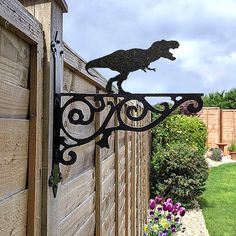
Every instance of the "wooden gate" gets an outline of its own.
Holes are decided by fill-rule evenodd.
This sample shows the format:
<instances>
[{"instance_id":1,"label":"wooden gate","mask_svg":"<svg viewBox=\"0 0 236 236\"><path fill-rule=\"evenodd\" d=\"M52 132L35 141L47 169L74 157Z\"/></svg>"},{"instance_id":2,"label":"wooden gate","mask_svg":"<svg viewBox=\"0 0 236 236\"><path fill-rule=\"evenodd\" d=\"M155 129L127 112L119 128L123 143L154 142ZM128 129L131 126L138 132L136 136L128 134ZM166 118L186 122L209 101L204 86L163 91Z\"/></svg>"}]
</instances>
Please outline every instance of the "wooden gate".
<instances>
[{"instance_id":1,"label":"wooden gate","mask_svg":"<svg viewBox=\"0 0 236 236\"><path fill-rule=\"evenodd\" d=\"M40 235L41 203L40 194L40 174L41 150L42 147L41 142L42 124L40 115L42 114L42 67L41 63L42 53L42 30L39 22L16 0L1 0L0 3L0 105L0 235L26 235L26 230L31 235Z\"/></svg>"}]
</instances>

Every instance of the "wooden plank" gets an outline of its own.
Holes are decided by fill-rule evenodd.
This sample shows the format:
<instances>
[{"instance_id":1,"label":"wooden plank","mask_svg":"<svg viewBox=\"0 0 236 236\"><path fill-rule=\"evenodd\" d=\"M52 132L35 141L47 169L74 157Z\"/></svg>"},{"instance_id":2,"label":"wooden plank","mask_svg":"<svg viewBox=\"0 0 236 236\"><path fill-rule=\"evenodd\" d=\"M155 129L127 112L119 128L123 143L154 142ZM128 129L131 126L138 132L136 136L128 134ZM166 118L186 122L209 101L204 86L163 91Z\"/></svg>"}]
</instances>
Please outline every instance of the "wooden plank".
<instances>
[{"instance_id":1,"label":"wooden plank","mask_svg":"<svg viewBox=\"0 0 236 236\"><path fill-rule=\"evenodd\" d=\"M66 64L64 64L64 71L63 86L63 92L71 92L72 90L71 85L72 87L73 75L73 71L66 66Z\"/></svg>"},{"instance_id":2,"label":"wooden plank","mask_svg":"<svg viewBox=\"0 0 236 236\"><path fill-rule=\"evenodd\" d=\"M0 119L0 181L0 200L7 197L15 193L25 189L27 185L27 180L28 158L28 143L29 125L29 121L23 120Z\"/></svg>"},{"instance_id":3,"label":"wooden plank","mask_svg":"<svg viewBox=\"0 0 236 236\"><path fill-rule=\"evenodd\" d=\"M119 181L119 195L120 193L124 188L125 186L125 170L120 174Z\"/></svg>"},{"instance_id":4,"label":"wooden plank","mask_svg":"<svg viewBox=\"0 0 236 236\"><path fill-rule=\"evenodd\" d=\"M40 23L21 5L19 1L15 0L1 0L0 3L0 23L2 23L7 28L12 31L13 31L26 40L27 40L31 43L37 43L40 38L42 31Z\"/></svg>"},{"instance_id":5,"label":"wooden plank","mask_svg":"<svg viewBox=\"0 0 236 236\"><path fill-rule=\"evenodd\" d=\"M102 236L109 236L112 230L113 232L114 232L113 228L114 224L116 229L117 222L116 224L115 221L115 204L114 204L108 215L104 221L102 225ZM116 234L112 234L113 236Z\"/></svg>"},{"instance_id":6,"label":"wooden plank","mask_svg":"<svg viewBox=\"0 0 236 236\"><path fill-rule=\"evenodd\" d=\"M95 210L95 194L92 194L78 207L73 211L65 218L61 221L60 226L60 235L73 235L80 230L80 229L83 225L94 212Z\"/></svg>"},{"instance_id":7,"label":"wooden plank","mask_svg":"<svg viewBox=\"0 0 236 236\"><path fill-rule=\"evenodd\" d=\"M30 51L30 45L23 40L18 36L12 32L8 30L4 29L4 27L0 25L0 56L25 67L29 69Z\"/></svg>"},{"instance_id":8,"label":"wooden plank","mask_svg":"<svg viewBox=\"0 0 236 236\"><path fill-rule=\"evenodd\" d=\"M110 211L112 207L115 203L115 186L114 184L112 188L110 188L110 191L103 200L101 204L101 210L102 208L101 217L102 221L104 221Z\"/></svg>"},{"instance_id":9,"label":"wooden plank","mask_svg":"<svg viewBox=\"0 0 236 236\"><path fill-rule=\"evenodd\" d=\"M119 212L125 203L125 196L126 198L125 193L125 185L124 185L119 194Z\"/></svg>"},{"instance_id":10,"label":"wooden plank","mask_svg":"<svg viewBox=\"0 0 236 236\"><path fill-rule=\"evenodd\" d=\"M82 93L96 93L96 88L93 84L82 77L78 75L75 73L73 73L73 78L71 87L71 91Z\"/></svg>"},{"instance_id":11,"label":"wooden plank","mask_svg":"<svg viewBox=\"0 0 236 236\"><path fill-rule=\"evenodd\" d=\"M41 212L42 204L41 206L42 198L41 200L42 192L42 171L43 131L43 58L44 54L43 45L44 47L43 35L41 34L37 45L31 46L30 59L30 99L29 116L30 120L29 145L29 158L28 181L29 194L28 203L28 216L27 225L28 223L27 232L28 235L41 235Z\"/></svg>"},{"instance_id":12,"label":"wooden plank","mask_svg":"<svg viewBox=\"0 0 236 236\"><path fill-rule=\"evenodd\" d=\"M131 167L132 173L131 171L132 185L132 194L133 192L131 199L132 203L131 204L131 213L132 217L131 226L132 224L131 234L132 236L136 236L136 196L137 198L136 189L136 133L133 132L132 135L132 145L131 150L132 148L131 155L132 153L131 159L132 157Z\"/></svg>"},{"instance_id":13,"label":"wooden plank","mask_svg":"<svg viewBox=\"0 0 236 236\"><path fill-rule=\"evenodd\" d=\"M120 174L119 169L119 153L120 149L119 140L119 131L115 131L115 189L115 220L116 224L115 229L115 235L118 236L119 236L119 229L120 225L119 214L119 178ZM118 124L118 120L116 116L115 118L115 126L119 125ZM120 101L116 100L116 104Z\"/></svg>"},{"instance_id":14,"label":"wooden plank","mask_svg":"<svg viewBox=\"0 0 236 236\"><path fill-rule=\"evenodd\" d=\"M120 222L119 235L124 235L125 233L125 202L123 202L123 206L122 204L120 211L119 212L119 217L121 224Z\"/></svg>"},{"instance_id":15,"label":"wooden plank","mask_svg":"<svg viewBox=\"0 0 236 236\"><path fill-rule=\"evenodd\" d=\"M128 236L130 235L130 190L130 181L129 176L131 176L130 167L131 162L130 161L131 158L130 157L131 146L130 144L128 131L126 131L125 134L125 235Z\"/></svg>"},{"instance_id":16,"label":"wooden plank","mask_svg":"<svg viewBox=\"0 0 236 236\"><path fill-rule=\"evenodd\" d=\"M67 13L68 11L68 6L65 0L56 0L57 4L59 5L62 10L63 13Z\"/></svg>"},{"instance_id":17,"label":"wooden plank","mask_svg":"<svg viewBox=\"0 0 236 236\"><path fill-rule=\"evenodd\" d=\"M102 182L102 200L104 199L109 195L113 188L113 186L115 183L115 171L116 170L112 171L108 177Z\"/></svg>"},{"instance_id":18,"label":"wooden plank","mask_svg":"<svg viewBox=\"0 0 236 236\"><path fill-rule=\"evenodd\" d=\"M125 147L124 145L121 149L120 147L119 160L119 166L120 170L119 168L120 173L123 173L125 169L125 162L126 158L125 153Z\"/></svg>"},{"instance_id":19,"label":"wooden plank","mask_svg":"<svg viewBox=\"0 0 236 236\"><path fill-rule=\"evenodd\" d=\"M89 218L82 226L79 231L74 234L76 236L83 236L81 235L90 236L94 236L95 234L95 213L93 213Z\"/></svg>"},{"instance_id":20,"label":"wooden plank","mask_svg":"<svg viewBox=\"0 0 236 236\"><path fill-rule=\"evenodd\" d=\"M72 150L75 151L77 155L77 159L75 163L72 165L67 166L63 165L61 167L61 171L63 178L62 182L63 184L71 180L81 174L81 173L93 168L94 168L94 159L95 145L95 141L93 141L84 145L73 148L68 151ZM66 155L66 154L67 153L63 154Z\"/></svg>"},{"instance_id":21,"label":"wooden plank","mask_svg":"<svg viewBox=\"0 0 236 236\"><path fill-rule=\"evenodd\" d=\"M9 235L20 236L24 236L26 235L27 217L27 205L28 191L24 190L8 198L1 201L0 202L0 235Z\"/></svg>"},{"instance_id":22,"label":"wooden plank","mask_svg":"<svg viewBox=\"0 0 236 236\"><path fill-rule=\"evenodd\" d=\"M96 207L96 235L101 236L102 234L102 210L101 206L102 202L102 164L101 148L100 148L96 145L95 151L96 149L95 156L95 175L96 195L96 203L95 201ZM99 113L98 112L95 116L95 131L96 131L100 128L101 124L101 114ZM96 137L96 142L98 142L101 137L99 136L100 137ZM99 91L100 90L96 89L96 93L99 93ZM97 104L96 102L96 107L99 106L98 102Z\"/></svg>"},{"instance_id":23,"label":"wooden plank","mask_svg":"<svg viewBox=\"0 0 236 236\"><path fill-rule=\"evenodd\" d=\"M115 234L115 225L114 223L113 227L110 232L109 236L114 236Z\"/></svg>"},{"instance_id":24,"label":"wooden plank","mask_svg":"<svg viewBox=\"0 0 236 236\"><path fill-rule=\"evenodd\" d=\"M29 90L21 87L18 87L12 84L4 82L5 81L0 81L0 98L1 102L0 107L0 118L7 118L5 117L12 118L27 118L28 114L29 102Z\"/></svg>"},{"instance_id":25,"label":"wooden plank","mask_svg":"<svg viewBox=\"0 0 236 236\"><path fill-rule=\"evenodd\" d=\"M105 89L107 82L107 80L99 74L96 70L92 70L92 73L98 77L94 77L88 74L85 68L86 61L74 51L65 43L64 44L64 50L65 54L64 59L67 66L80 75L85 79L101 89ZM113 89L116 93L118 91L117 88L113 87Z\"/></svg>"},{"instance_id":26,"label":"wooden plank","mask_svg":"<svg viewBox=\"0 0 236 236\"><path fill-rule=\"evenodd\" d=\"M21 2L27 9L32 14L42 25L43 32L44 38L44 59L42 62L44 67L43 74L43 82L44 80L43 88L44 92L43 101L44 106L43 115L43 146L42 175L42 224L42 230L41 235L52 236L59 235L59 217L54 217L59 215L58 212L58 198L54 198L52 190L48 185L48 180L51 173L52 168L53 138L53 103L54 87L53 70L54 72L53 56L51 52L51 43L55 38L56 31L58 31L58 39L61 43L62 47L62 10L56 1L28 0L21 0ZM63 77L63 66L61 63L61 68L59 68L61 77ZM58 195L60 195L60 187L59 185Z\"/></svg>"},{"instance_id":27,"label":"wooden plank","mask_svg":"<svg viewBox=\"0 0 236 236\"><path fill-rule=\"evenodd\" d=\"M62 194L59 197L60 206L59 213L60 222L83 202L94 192L95 188L95 173L94 169L90 169L77 177L71 181L66 183L62 185L60 190Z\"/></svg>"},{"instance_id":28,"label":"wooden plank","mask_svg":"<svg viewBox=\"0 0 236 236\"><path fill-rule=\"evenodd\" d=\"M102 162L102 174L101 178L103 182L109 174L114 170L115 166L115 154L112 154L112 155L108 157L103 161Z\"/></svg>"},{"instance_id":29,"label":"wooden plank","mask_svg":"<svg viewBox=\"0 0 236 236\"><path fill-rule=\"evenodd\" d=\"M13 84L19 87L28 88L28 81L29 69L21 65L1 56L0 57L0 77L1 81L2 81Z\"/></svg>"}]
</instances>

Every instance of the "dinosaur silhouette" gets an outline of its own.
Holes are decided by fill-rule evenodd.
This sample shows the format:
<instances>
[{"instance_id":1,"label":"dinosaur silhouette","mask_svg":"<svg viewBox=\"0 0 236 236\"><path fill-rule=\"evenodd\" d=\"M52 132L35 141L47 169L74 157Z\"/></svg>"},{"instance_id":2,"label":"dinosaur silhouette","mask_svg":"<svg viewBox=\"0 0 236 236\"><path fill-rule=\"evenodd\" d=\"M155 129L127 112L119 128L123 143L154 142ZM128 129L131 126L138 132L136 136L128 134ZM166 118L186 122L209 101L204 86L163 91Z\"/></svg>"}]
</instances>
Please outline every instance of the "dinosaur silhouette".
<instances>
[{"instance_id":1,"label":"dinosaur silhouette","mask_svg":"<svg viewBox=\"0 0 236 236\"><path fill-rule=\"evenodd\" d=\"M149 68L149 64L161 58L161 57L166 58L170 60L175 60L176 58L169 51L169 49L174 49L179 47L179 43L176 41L172 41L160 40L162 41L157 41L152 44L150 48L146 49L140 49L136 48L127 50L118 50L110 54L100 58L91 61L86 64L85 68L88 73L93 76L95 76L89 72L89 68L108 68L115 71L120 72L116 77L110 78L106 86L107 93L112 93L112 83L117 81L117 85L120 93L126 93L122 88L123 81L127 79L129 73L140 69L144 71L148 70L157 71L153 68Z\"/></svg>"}]
</instances>

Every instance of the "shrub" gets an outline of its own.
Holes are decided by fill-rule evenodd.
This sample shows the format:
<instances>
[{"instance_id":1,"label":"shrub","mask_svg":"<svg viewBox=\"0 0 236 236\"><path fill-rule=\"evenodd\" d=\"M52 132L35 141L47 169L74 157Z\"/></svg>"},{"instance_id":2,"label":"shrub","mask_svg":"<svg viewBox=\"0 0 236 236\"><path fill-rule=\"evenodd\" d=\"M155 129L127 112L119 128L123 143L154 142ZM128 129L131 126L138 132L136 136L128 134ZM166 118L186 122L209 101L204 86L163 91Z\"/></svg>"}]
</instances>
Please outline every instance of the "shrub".
<instances>
[{"instance_id":1,"label":"shrub","mask_svg":"<svg viewBox=\"0 0 236 236\"><path fill-rule=\"evenodd\" d=\"M228 150L231 152L236 152L236 143L232 143L229 147Z\"/></svg>"},{"instance_id":2,"label":"shrub","mask_svg":"<svg viewBox=\"0 0 236 236\"><path fill-rule=\"evenodd\" d=\"M221 161L222 159L222 155L223 157L222 151L218 148L211 148L210 151L211 152L210 159L214 160L215 161Z\"/></svg>"},{"instance_id":3,"label":"shrub","mask_svg":"<svg viewBox=\"0 0 236 236\"><path fill-rule=\"evenodd\" d=\"M206 161L202 154L201 150L199 151L197 147L188 144L183 142L178 142L174 143L169 143L165 148L161 148L160 144L157 146L161 149L156 149L151 161L151 177L150 175L152 195L161 195L165 197L167 196L173 198L174 201L178 201L187 204L191 202L199 196L201 195L205 188L205 183L207 179L208 175L208 166Z\"/></svg>"},{"instance_id":4,"label":"shrub","mask_svg":"<svg viewBox=\"0 0 236 236\"><path fill-rule=\"evenodd\" d=\"M160 144L162 148L167 148L171 144L176 142L188 144L189 147L196 148L203 156L206 151L207 132L207 128L205 124L197 117L186 116L182 115L173 115L167 118L166 118L164 122L155 127L152 131L153 137L152 143L153 145L153 150L155 154L157 148Z\"/></svg>"}]
</instances>

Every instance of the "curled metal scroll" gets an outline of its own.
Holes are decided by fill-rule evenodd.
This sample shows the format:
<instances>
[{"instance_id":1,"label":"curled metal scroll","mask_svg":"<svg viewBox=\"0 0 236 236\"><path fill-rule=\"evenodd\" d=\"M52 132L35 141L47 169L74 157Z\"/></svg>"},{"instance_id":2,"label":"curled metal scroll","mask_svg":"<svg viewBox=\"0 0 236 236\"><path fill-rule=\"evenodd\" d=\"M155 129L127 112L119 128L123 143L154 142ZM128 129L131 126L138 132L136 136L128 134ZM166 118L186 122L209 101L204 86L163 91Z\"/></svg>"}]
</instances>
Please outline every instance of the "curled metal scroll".
<instances>
[{"instance_id":1,"label":"curled metal scroll","mask_svg":"<svg viewBox=\"0 0 236 236\"><path fill-rule=\"evenodd\" d=\"M65 165L71 165L76 161L77 155L71 148L85 144L100 136L100 140L96 144L103 148L109 148L108 140L113 131L119 130L128 131L142 132L150 129L157 125L169 115L178 107L186 101L193 101L187 106L187 110L192 113L195 113L201 110L203 103L201 97L203 94L125 94L81 94L68 93L62 94L56 94L57 101L55 128L60 131L59 138L55 137L57 150L56 154L58 162L59 162ZM92 133L84 137L79 137L77 132L76 135L68 129L68 123L74 127L78 126L83 127L90 125L94 122L96 115L105 110L105 109L109 109L104 119L98 128ZM161 103L158 108L154 108L147 100L146 97L157 97L171 100L172 104L165 102ZM156 119L142 126L140 126L141 121L150 113L156 114ZM117 120L116 124L112 126L108 125L112 118L113 117ZM138 109L134 102L137 102L143 108L138 111ZM79 107L72 107L74 103L79 103ZM86 107L86 115L83 108ZM128 118L131 122L126 122ZM137 125L131 125L135 123Z\"/></svg>"}]
</instances>

